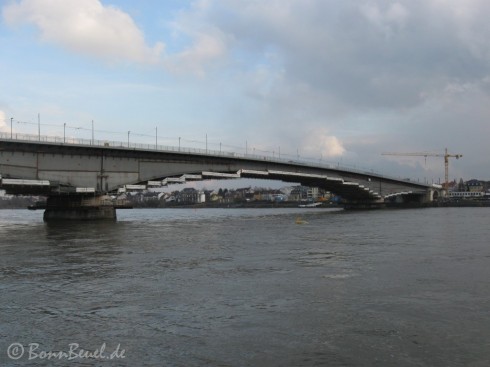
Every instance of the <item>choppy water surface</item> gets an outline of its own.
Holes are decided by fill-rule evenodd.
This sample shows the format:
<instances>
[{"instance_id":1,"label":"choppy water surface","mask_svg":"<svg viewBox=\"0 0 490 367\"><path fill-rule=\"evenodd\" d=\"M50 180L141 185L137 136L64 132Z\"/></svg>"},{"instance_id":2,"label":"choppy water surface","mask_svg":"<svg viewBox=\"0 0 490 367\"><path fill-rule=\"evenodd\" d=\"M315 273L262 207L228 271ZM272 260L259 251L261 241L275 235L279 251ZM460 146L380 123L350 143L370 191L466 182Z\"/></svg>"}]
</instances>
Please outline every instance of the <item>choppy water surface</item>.
<instances>
[{"instance_id":1,"label":"choppy water surface","mask_svg":"<svg viewBox=\"0 0 490 367\"><path fill-rule=\"evenodd\" d=\"M0 366L40 365L79 366L91 365L158 366L490 366L490 210L486 208L440 208L415 210L350 212L315 209L214 209L138 210L118 211L118 222L44 224L41 213L22 210L0 210ZM81 358L73 360L10 359L6 353L11 343L19 343L27 349L30 343L39 343L39 351L67 351L69 343L77 343L86 350L95 350L105 343L110 353L119 344L126 358L111 361ZM307 223L295 224L298 215Z\"/></svg>"}]
</instances>

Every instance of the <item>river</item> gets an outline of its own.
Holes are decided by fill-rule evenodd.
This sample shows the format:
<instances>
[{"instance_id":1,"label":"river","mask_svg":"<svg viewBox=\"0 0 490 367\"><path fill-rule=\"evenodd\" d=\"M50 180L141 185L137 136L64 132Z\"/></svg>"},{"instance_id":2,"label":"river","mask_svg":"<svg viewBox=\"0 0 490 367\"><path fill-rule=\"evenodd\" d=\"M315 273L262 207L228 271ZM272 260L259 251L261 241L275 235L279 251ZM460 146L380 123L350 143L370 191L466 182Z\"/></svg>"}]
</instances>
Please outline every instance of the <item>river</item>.
<instances>
[{"instance_id":1,"label":"river","mask_svg":"<svg viewBox=\"0 0 490 367\"><path fill-rule=\"evenodd\" d=\"M163 209L119 210L117 222L43 223L41 211L0 210L0 366L390 366L490 366L490 212L489 208L446 208L364 211L289 208L285 209Z\"/></svg>"}]
</instances>

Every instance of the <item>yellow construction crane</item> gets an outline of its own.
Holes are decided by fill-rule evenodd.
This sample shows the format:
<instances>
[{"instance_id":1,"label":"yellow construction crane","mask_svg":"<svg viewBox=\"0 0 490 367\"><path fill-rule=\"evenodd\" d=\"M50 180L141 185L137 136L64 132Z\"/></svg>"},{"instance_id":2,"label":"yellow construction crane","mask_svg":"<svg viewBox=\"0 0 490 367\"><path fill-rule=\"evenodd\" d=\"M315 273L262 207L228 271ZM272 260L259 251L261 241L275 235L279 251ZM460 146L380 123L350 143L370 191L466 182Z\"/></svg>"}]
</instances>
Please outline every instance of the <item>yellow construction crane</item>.
<instances>
[{"instance_id":1,"label":"yellow construction crane","mask_svg":"<svg viewBox=\"0 0 490 367\"><path fill-rule=\"evenodd\" d=\"M444 154L430 153L419 152L417 153L382 153L382 155L408 156L422 156L426 158L429 157L444 157L445 169L445 184L444 188L448 191L449 181L449 176L448 172L449 168L449 158L454 158L458 159L464 156L460 154L448 154L448 151L446 147Z\"/></svg>"}]
</instances>

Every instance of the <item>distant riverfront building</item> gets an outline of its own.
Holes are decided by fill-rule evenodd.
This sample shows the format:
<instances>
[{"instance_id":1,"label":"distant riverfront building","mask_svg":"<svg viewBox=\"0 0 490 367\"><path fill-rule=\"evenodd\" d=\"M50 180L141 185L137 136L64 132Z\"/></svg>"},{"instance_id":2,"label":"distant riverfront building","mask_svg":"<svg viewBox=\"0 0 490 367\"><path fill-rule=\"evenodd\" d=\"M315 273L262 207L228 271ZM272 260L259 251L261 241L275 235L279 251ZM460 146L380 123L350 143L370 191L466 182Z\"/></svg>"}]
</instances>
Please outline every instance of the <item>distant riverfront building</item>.
<instances>
[{"instance_id":1,"label":"distant riverfront building","mask_svg":"<svg viewBox=\"0 0 490 367\"><path fill-rule=\"evenodd\" d=\"M484 191L484 187L483 182L480 181L475 179L473 179L466 182L467 190L470 192L482 192Z\"/></svg>"},{"instance_id":2,"label":"distant riverfront building","mask_svg":"<svg viewBox=\"0 0 490 367\"><path fill-rule=\"evenodd\" d=\"M196 204L203 203L206 201L206 197L204 192L196 190L197 189L191 188L185 188L179 192L176 198L176 202L183 204Z\"/></svg>"}]
</instances>

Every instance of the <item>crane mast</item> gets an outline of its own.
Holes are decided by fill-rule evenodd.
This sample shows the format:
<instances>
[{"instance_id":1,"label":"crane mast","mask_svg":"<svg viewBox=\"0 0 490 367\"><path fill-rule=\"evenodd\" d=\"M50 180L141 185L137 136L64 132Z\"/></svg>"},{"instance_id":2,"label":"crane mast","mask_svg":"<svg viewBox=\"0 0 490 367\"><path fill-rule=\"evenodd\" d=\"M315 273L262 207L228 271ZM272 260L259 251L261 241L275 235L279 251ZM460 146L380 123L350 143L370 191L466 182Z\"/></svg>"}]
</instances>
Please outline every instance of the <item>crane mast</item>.
<instances>
[{"instance_id":1,"label":"crane mast","mask_svg":"<svg viewBox=\"0 0 490 367\"><path fill-rule=\"evenodd\" d=\"M426 158L429 157L443 157L445 166L445 179L444 188L447 193L449 186L449 158L454 158L458 159L464 156L460 154L449 154L446 147L444 154L432 153L421 152L409 153L398 153L392 152L382 153L382 155L405 156L421 156Z\"/></svg>"}]
</instances>

